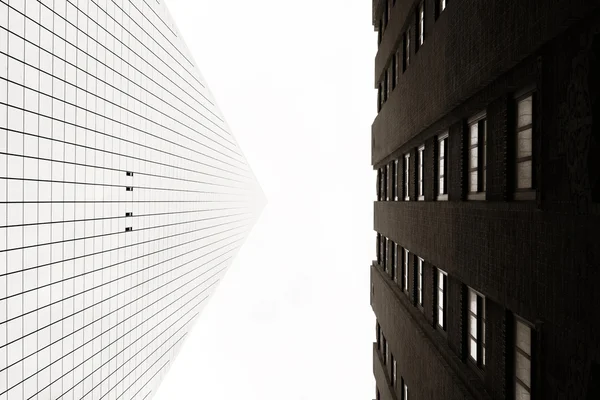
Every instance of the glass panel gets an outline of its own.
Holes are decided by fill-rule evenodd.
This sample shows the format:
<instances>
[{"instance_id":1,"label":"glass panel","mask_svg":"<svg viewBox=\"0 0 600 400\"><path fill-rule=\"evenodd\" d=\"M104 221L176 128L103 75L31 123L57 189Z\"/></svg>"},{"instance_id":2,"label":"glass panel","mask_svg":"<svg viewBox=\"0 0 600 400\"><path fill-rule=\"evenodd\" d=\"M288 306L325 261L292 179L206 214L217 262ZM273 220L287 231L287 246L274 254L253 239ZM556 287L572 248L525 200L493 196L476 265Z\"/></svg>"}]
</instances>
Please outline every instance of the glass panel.
<instances>
[{"instance_id":1,"label":"glass panel","mask_svg":"<svg viewBox=\"0 0 600 400\"><path fill-rule=\"evenodd\" d=\"M478 166L478 148L476 147L470 149L469 168L470 169L477 168Z\"/></svg>"},{"instance_id":2,"label":"glass panel","mask_svg":"<svg viewBox=\"0 0 600 400\"><path fill-rule=\"evenodd\" d=\"M470 138L469 147L476 145L478 142L478 123L476 122L470 126Z\"/></svg>"},{"instance_id":3,"label":"glass panel","mask_svg":"<svg viewBox=\"0 0 600 400\"><path fill-rule=\"evenodd\" d=\"M470 345L469 347L470 351L470 355L473 359L477 360L477 343L474 339L470 338L469 339Z\"/></svg>"},{"instance_id":4,"label":"glass panel","mask_svg":"<svg viewBox=\"0 0 600 400\"><path fill-rule=\"evenodd\" d=\"M523 323L517 319L516 328L516 346L529 355L531 355L531 328Z\"/></svg>"},{"instance_id":5,"label":"glass panel","mask_svg":"<svg viewBox=\"0 0 600 400\"><path fill-rule=\"evenodd\" d=\"M522 127L528 125L532 123L532 96L530 96L518 102L518 127Z\"/></svg>"},{"instance_id":6,"label":"glass panel","mask_svg":"<svg viewBox=\"0 0 600 400\"><path fill-rule=\"evenodd\" d=\"M521 162L517 164L517 188L532 188L532 160L527 161Z\"/></svg>"},{"instance_id":7,"label":"glass panel","mask_svg":"<svg viewBox=\"0 0 600 400\"><path fill-rule=\"evenodd\" d=\"M439 309L438 312L438 324L443 327L444 327L443 318L443 312L445 312L441 309Z\"/></svg>"},{"instance_id":8,"label":"glass panel","mask_svg":"<svg viewBox=\"0 0 600 400\"><path fill-rule=\"evenodd\" d=\"M477 171L473 171L469 173L469 186L470 192L477 192L478 190L478 173Z\"/></svg>"},{"instance_id":9,"label":"glass panel","mask_svg":"<svg viewBox=\"0 0 600 400\"><path fill-rule=\"evenodd\" d=\"M439 180L439 194L444 194L446 190L445 185L444 179L442 176Z\"/></svg>"},{"instance_id":10,"label":"glass panel","mask_svg":"<svg viewBox=\"0 0 600 400\"><path fill-rule=\"evenodd\" d=\"M530 387L531 369L531 364L530 360L520 353L516 351L516 366L515 364L516 376L528 387Z\"/></svg>"},{"instance_id":11,"label":"glass panel","mask_svg":"<svg viewBox=\"0 0 600 400\"><path fill-rule=\"evenodd\" d=\"M438 269L438 287L443 290L444 288L443 282L444 274L440 271Z\"/></svg>"},{"instance_id":12,"label":"glass panel","mask_svg":"<svg viewBox=\"0 0 600 400\"><path fill-rule=\"evenodd\" d=\"M469 291L469 310L475 314L477 314L477 294L470 290Z\"/></svg>"},{"instance_id":13,"label":"glass panel","mask_svg":"<svg viewBox=\"0 0 600 400\"><path fill-rule=\"evenodd\" d=\"M444 297L443 299L444 294L442 290L438 290L438 306L442 308L444 307Z\"/></svg>"},{"instance_id":14,"label":"glass panel","mask_svg":"<svg viewBox=\"0 0 600 400\"><path fill-rule=\"evenodd\" d=\"M517 158L526 157L532 155L532 129L530 128L517 133Z\"/></svg>"},{"instance_id":15,"label":"glass panel","mask_svg":"<svg viewBox=\"0 0 600 400\"><path fill-rule=\"evenodd\" d=\"M476 339L478 338L477 331L477 318L471 314L469 314L469 331L472 336Z\"/></svg>"},{"instance_id":16,"label":"glass panel","mask_svg":"<svg viewBox=\"0 0 600 400\"><path fill-rule=\"evenodd\" d=\"M445 139L439 141L439 154L440 158L443 158L445 154L444 151L445 151L445 147L444 145Z\"/></svg>"},{"instance_id":17,"label":"glass panel","mask_svg":"<svg viewBox=\"0 0 600 400\"><path fill-rule=\"evenodd\" d=\"M515 382L515 400L530 400L531 398L529 391L518 382Z\"/></svg>"}]
</instances>

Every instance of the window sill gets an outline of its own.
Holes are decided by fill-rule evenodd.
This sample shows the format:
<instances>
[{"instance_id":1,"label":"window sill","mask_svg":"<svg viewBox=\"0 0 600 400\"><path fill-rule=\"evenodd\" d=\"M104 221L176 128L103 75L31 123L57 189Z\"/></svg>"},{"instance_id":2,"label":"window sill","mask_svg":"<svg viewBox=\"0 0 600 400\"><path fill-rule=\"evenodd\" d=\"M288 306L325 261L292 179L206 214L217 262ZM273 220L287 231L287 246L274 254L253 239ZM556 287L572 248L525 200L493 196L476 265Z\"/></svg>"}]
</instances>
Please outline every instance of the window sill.
<instances>
[{"instance_id":1,"label":"window sill","mask_svg":"<svg viewBox=\"0 0 600 400\"><path fill-rule=\"evenodd\" d=\"M410 197L406 197L405 196L404 201L410 201Z\"/></svg>"},{"instance_id":2,"label":"window sill","mask_svg":"<svg viewBox=\"0 0 600 400\"><path fill-rule=\"evenodd\" d=\"M471 200L482 201L486 200L486 193L484 192L478 192L476 193L469 193L467 196L467 200Z\"/></svg>"},{"instance_id":3,"label":"window sill","mask_svg":"<svg viewBox=\"0 0 600 400\"><path fill-rule=\"evenodd\" d=\"M424 196L420 196L416 199L419 201L424 201Z\"/></svg>"},{"instance_id":4,"label":"window sill","mask_svg":"<svg viewBox=\"0 0 600 400\"><path fill-rule=\"evenodd\" d=\"M523 191L518 191L514 193L513 198L514 200L519 201L532 201L536 200L536 191L534 190L527 190Z\"/></svg>"},{"instance_id":5,"label":"window sill","mask_svg":"<svg viewBox=\"0 0 600 400\"><path fill-rule=\"evenodd\" d=\"M441 195L437 195L436 200L439 201L447 201L448 199L448 194L439 194Z\"/></svg>"}]
</instances>

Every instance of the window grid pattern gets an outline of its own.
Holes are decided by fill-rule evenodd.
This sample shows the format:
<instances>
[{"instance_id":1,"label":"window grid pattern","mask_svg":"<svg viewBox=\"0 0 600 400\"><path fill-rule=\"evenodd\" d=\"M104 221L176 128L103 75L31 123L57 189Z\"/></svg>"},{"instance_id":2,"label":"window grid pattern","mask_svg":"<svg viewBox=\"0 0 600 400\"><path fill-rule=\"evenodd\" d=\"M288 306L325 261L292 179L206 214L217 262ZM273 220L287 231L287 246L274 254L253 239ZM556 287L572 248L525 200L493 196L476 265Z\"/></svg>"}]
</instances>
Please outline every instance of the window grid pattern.
<instances>
[{"instance_id":1,"label":"window grid pattern","mask_svg":"<svg viewBox=\"0 0 600 400\"><path fill-rule=\"evenodd\" d=\"M516 166L516 190L527 190L534 188L533 173L533 143L532 139L533 131L533 102L534 98L532 94L527 95L527 96L517 100L516 142L516 154L515 158Z\"/></svg>"},{"instance_id":2,"label":"window grid pattern","mask_svg":"<svg viewBox=\"0 0 600 400\"><path fill-rule=\"evenodd\" d=\"M487 123L485 117L469 122L469 129L468 141L469 151L469 169L468 178L469 192L474 193L485 192L486 188L486 170L487 166L486 153L487 129Z\"/></svg>"},{"instance_id":3,"label":"window grid pattern","mask_svg":"<svg viewBox=\"0 0 600 400\"><path fill-rule=\"evenodd\" d=\"M532 330L530 325L524 322L520 318L516 318L515 321L515 380L514 396L515 400L531 400L532 384Z\"/></svg>"},{"instance_id":4,"label":"window grid pattern","mask_svg":"<svg viewBox=\"0 0 600 400\"><path fill-rule=\"evenodd\" d=\"M437 303L438 315L437 323L444 331L446 328L446 317L445 310L446 312L447 286L447 274L438 268L437 273L437 295L438 305Z\"/></svg>"},{"instance_id":5,"label":"window grid pattern","mask_svg":"<svg viewBox=\"0 0 600 400\"><path fill-rule=\"evenodd\" d=\"M0 310L0 399L142 399L151 394L165 374L194 321L219 282L256 218L260 188L185 46L175 31L164 5L141 0L126 2L107 0L100 3L74 0L2 2L0 6Z\"/></svg>"},{"instance_id":6,"label":"window grid pattern","mask_svg":"<svg viewBox=\"0 0 600 400\"><path fill-rule=\"evenodd\" d=\"M468 328L469 354L470 360L476 364L480 368L485 367L485 350L486 346L485 341L485 326L486 322L485 315L485 297L469 287L468 318Z\"/></svg>"}]
</instances>

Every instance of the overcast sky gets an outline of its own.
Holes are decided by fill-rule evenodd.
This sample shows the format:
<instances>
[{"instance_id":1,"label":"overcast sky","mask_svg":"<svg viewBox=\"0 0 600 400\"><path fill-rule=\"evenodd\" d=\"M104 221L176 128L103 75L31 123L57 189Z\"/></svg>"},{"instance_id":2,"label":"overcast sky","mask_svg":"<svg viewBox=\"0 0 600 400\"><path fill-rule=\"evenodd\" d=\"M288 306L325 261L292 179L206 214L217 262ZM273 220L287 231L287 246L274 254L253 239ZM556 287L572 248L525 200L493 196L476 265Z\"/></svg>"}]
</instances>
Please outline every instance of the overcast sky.
<instances>
[{"instance_id":1,"label":"overcast sky","mask_svg":"<svg viewBox=\"0 0 600 400\"><path fill-rule=\"evenodd\" d=\"M224 115L266 194L269 203L240 253L196 323L153 399L268 400L363 400L376 397L372 369L372 343L375 339L374 317L369 304L369 265L375 254L375 234L372 229L372 210L375 193L375 177L370 165L370 127L375 115L376 97L373 87L373 64L377 40L371 24L371 1L367 0L167 0L169 9Z\"/></svg>"}]
</instances>

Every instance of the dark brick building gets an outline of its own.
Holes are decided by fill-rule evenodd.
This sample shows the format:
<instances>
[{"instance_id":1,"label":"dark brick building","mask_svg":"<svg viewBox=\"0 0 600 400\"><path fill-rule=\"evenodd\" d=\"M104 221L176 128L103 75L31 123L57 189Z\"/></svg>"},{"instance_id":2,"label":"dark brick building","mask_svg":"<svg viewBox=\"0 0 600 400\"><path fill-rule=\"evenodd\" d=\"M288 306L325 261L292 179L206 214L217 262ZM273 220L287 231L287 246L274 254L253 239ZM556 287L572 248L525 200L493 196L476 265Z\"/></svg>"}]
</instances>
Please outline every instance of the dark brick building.
<instances>
[{"instance_id":1,"label":"dark brick building","mask_svg":"<svg viewBox=\"0 0 600 400\"><path fill-rule=\"evenodd\" d=\"M371 267L371 304L377 318L374 366L378 398L383 400L476 399L544 400L555 399L600 400L600 2L579 0L373 0L373 22L380 38L375 63L375 83L378 90L378 114L372 126L372 165L378 172L374 225L377 236L377 259Z\"/></svg>"}]
</instances>

